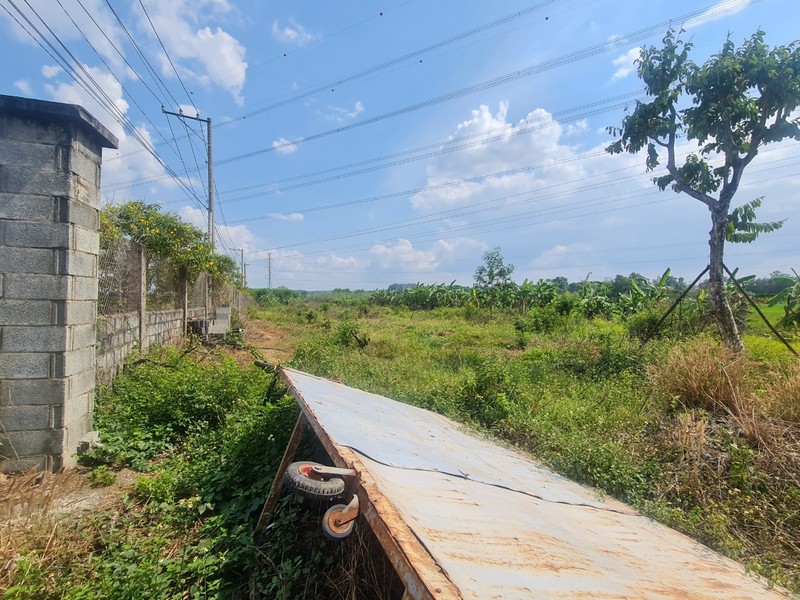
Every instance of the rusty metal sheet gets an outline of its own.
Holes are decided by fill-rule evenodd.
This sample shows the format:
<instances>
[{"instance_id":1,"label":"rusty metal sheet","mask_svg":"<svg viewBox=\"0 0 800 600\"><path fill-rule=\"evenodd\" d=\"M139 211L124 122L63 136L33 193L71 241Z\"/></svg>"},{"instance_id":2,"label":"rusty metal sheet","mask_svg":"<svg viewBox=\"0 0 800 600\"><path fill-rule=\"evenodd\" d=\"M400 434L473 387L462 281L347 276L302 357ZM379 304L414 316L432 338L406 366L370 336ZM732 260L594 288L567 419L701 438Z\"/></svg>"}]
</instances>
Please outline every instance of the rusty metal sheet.
<instances>
[{"instance_id":1,"label":"rusty metal sheet","mask_svg":"<svg viewBox=\"0 0 800 600\"><path fill-rule=\"evenodd\" d=\"M653 522L626 505L555 474L523 455L470 433L453 422L437 414L284 367L282 373L315 430L340 462L354 461L364 473L365 495L384 510L383 526L406 545L405 560L416 572L428 593L413 596L487 599L542 598L786 598L785 594L744 573L743 566L670 529ZM409 529L422 551L409 541ZM443 576L453 586L442 585Z\"/></svg>"}]
</instances>

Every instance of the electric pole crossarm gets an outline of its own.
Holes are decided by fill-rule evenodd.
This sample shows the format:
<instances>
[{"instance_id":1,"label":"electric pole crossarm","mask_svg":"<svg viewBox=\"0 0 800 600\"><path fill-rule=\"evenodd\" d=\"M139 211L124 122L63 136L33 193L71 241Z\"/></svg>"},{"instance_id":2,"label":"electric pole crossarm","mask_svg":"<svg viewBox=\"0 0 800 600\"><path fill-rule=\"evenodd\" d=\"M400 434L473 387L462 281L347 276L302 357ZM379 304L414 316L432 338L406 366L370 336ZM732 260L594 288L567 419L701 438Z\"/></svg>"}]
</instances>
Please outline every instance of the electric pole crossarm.
<instances>
[{"instance_id":1,"label":"electric pole crossarm","mask_svg":"<svg viewBox=\"0 0 800 600\"><path fill-rule=\"evenodd\" d=\"M162 113L184 119L188 119L206 123L207 131L208 195L208 201L207 205L208 215L208 233L212 255L215 251L215 237L214 214L214 196L213 159L212 122L211 118L202 118L198 116L192 116L167 110L162 107Z\"/></svg>"}]
</instances>

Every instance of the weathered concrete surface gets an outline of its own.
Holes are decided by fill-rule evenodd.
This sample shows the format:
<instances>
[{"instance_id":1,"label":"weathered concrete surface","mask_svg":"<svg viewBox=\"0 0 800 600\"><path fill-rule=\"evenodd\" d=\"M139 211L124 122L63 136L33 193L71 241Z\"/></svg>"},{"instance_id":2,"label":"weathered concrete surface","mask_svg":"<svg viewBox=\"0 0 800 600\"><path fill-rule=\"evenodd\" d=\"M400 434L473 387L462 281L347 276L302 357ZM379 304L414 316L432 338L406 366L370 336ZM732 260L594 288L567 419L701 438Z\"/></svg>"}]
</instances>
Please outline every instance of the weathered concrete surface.
<instances>
[{"instance_id":1,"label":"weathered concrete surface","mask_svg":"<svg viewBox=\"0 0 800 600\"><path fill-rule=\"evenodd\" d=\"M97 272L100 168L102 147L116 147L118 140L82 108L78 106L0 95L0 470L8 471L37 466L55 469L72 462L80 439L91 428L94 387L95 323L97 307Z\"/></svg>"}]
</instances>

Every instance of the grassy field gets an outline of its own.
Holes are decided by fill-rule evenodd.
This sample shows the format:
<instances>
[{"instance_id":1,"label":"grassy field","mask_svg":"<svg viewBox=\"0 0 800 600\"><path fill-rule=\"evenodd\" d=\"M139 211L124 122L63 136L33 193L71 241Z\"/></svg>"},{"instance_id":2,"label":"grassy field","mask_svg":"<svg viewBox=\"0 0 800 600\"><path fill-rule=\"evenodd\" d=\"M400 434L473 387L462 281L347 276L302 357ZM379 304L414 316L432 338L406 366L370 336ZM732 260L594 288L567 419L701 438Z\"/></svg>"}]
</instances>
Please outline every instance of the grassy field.
<instances>
[{"instance_id":1,"label":"grassy field","mask_svg":"<svg viewBox=\"0 0 800 600\"><path fill-rule=\"evenodd\" d=\"M533 455L558 472L617 497L746 565L749 569L800 594L800 370L796 357L749 318L746 356L732 356L702 327L688 328L687 315L676 315L653 340L642 343L664 306L623 317L590 319L549 309L487 311L472 306L426 310L374 306L366 297L299 300L252 312L244 340L234 335L215 351L193 344L182 350L167 348L132 358L111 387L98 390L95 424L105 445L91 454L79 473L0 479L0 599L198 598L390 598L397 591L364 527L342 544L329 543L319 534L320 506L283 497L269 532L257 535L254 527L298 409L273 376L251 366L252 359L263 357L449 416ZM75 478L104 496L86 509L66 509ZM303 457L319 450L308 444Z\"/></svg>"},{"instance_id":2,"label":"grassy field","mask_svg":"<svg viewBox=\"0 0 800 600\"><path fill-rule=\"evenodd\" d=\"M299 341L291 366L445 414L522 448L561 473L623 499L652 516L745 563L752 570L800 592L800 403L797 361L783 345L753 325L745 339L747 356L730 356L710 334L659 338L642 345L627 321L562 317L550 322L537 314L490 313L473 309L436 309L428 311L371 307L362 303L347 307L325 304L300 304L259 313L259 318L294 325Z\"/></svg>"}]
</instances>

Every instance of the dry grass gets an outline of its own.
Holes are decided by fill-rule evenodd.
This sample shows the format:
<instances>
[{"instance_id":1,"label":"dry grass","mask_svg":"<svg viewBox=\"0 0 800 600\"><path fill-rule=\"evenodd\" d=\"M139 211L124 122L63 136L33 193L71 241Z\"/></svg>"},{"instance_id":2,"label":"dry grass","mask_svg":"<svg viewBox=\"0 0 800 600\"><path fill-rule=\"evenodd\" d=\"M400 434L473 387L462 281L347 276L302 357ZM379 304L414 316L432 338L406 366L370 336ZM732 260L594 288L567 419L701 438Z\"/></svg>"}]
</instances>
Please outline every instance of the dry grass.
<instances>
[{"instance_id":1,"label":"dry grass","mask_svg":"<svg viewBox=\"0 0 800 600\"><path fill-rule=\"evenodd\" d=\"M766 389L765 396L769 404L769 409L772 414L778 418L796 423L800 423L800 362L793 364L783 378L781 377L776 381L772 382Z\"/></svg>"},{"instance_id":2,"label":"dry grass","mask_svg":"<svg viewBox=\"0 0 800 600\"><path fill-rule=\"evenodd\" d=\"M755 398L752 374L755 365L743 355L734 353L707 338L702 338L686 345L673 348L660 366L651 368L651 379L655 389L655 393L677 403L685 409L697 408L713 412L724 412L737 415L751 412L757 402Z\"/></svg>"},{"instance_id":3,"label":"dry grass","mask_svg":"<svg viewBox=\"0 0 800 600\"><path fill-rule=\"evenodd\" d=\"M34 469L23 474L8 476L0 474L0 521L47 515L53 508L57 501L85 485L84 480L73 470L65 471L55 474Z\"/></svg>"},{"instance_id":4,"label":"dry grass","mask_svg":"<svg viewBox=\"0 0 800 600\"><path fill-rule=\"evenodd\" d=\"M400 598L403 592L403 585L364 518L359 518L354 532L344 543L344 556L339 566L327 576L326 591L331 599L351 600L362 599L383 599Z\"/></svg>"}]
</instances>

